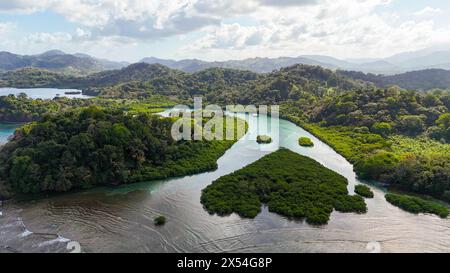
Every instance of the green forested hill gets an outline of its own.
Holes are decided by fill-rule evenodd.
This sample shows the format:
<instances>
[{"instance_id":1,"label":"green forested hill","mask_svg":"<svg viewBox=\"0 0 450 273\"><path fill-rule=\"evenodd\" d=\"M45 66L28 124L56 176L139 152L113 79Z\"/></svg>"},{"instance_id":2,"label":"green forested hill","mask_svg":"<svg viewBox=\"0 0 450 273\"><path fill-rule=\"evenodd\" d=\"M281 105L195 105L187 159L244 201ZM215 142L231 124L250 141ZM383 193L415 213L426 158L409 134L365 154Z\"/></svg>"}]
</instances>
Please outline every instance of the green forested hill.
<instances>
[{"instance_id":1,"label":"green forested hill","mask_svg":"<svg viewBox=\"0 0 450 273\"><path fill-rule=\"evenodd\" d=\"M395 75L380 75L351 71L334 71L318 66L304 65L300 64L282 68L273 72L261 74L249 71L223 68L209 68L193 73L187 73L158 64L136 63L121 69L105 71L80 77L66 75L43 69L33 68L26 68L0 73L0 86L9 87L50 87L90 89L91 94L102 94L105 88L108 89L131 82L145 82L152 86L157 93L189 95L184 93L187 89L190 95L208 95L213 98L220 94L220 101L230 100L228 96L235 97L235 91L246 91L250 88L257 92L262 89L263 93L280 89L281 85L272 85L274 80L285 81L309 92L322 93L329 88L336 88L346 90L369 83L373 84L381 88L386 88L395 84L403 89L424 91L435 89L450 89L450 71L441 69L431 69L416 71ZM287 98L282 94L277 94L271 93L277 100ZM252 98L242 97L241 99L245 102ZM219 87L224 93L217 94Z\"/></svg>"},{"instance_id":2,"label":"green forested hill","mask_svg":"<svg viewBox=\"0 0 450 273\"><path fill-rule=\"evenodd\" d=\"M174 70L158 64L152 64L138 63L119 70L106 71L85 77L69 77L47 71L32 69L9 72L0 75L0 86L17 87L40 87L79 88L92 95L98 95L106 97L120 97L124 98L157 94L176 97L184 99L189 99L196 95L203 95L209 102L220 103L266 104L283 102L290 99L295 100L307 93L316 96L323 96L332 92L348 91L362 84L341 76L330 70L317 66L297 65L267 74L259 74L247 71L217 68L208 69L192 74Z\"/></svg>"},{"instance_id":3,"label":"green forested hill","mask_svg":"<svg viewBox=\"0 0 450 273\"><path fill-rule=\"evenodd\" d=\"M98 86L90 89L99 95L109 97L119 96L123 97L134 96L138 94L157 94L176 97L184 99L190 99L195 96L202 96L209 102L223 104L235 103L248 104L270 104L283 102L289 100L296 100L307 94L320 97L332 93L340 93L363 85L362 84L344 77L339 76L330 70L316 66L298 65L267 74L259 74L247 71L217 68L208 69L192 74L164 69L162 73L154 73L145 80L141 78L139 83L133 82L121 83L117 85L109 85L105 86L96 81L94 76L93 84L88 86ZM163 66L157 65L141 64L134 68L135 73L141 74L141 69L158 70ZM129 80L138 80L135 76Z\"/></svg>"},{"instance_id":4,"label":"green forested hill","mask_svg":"<svg viewBox=\"0 0 450 273\"><path fill-rule=\"evenodd\" d=\"M58 50L51 50L42 54L34 55L20 55L7 52L0 52L0 70L9 71L26 68L45 69L54 72L75 75L85 75L110 69L116 69L124 66L124 63L98 59L85 54L67 54Z\"/></svg>"},{"instance_id":5,"label":"green forested hill","mask_svg":"<svg viewBox=\"0 0 450 273\"><path fill-rule=\"evenodd\" d=\"M265 74L230 69L214 68L191 74L170 69L161 65L135 64L123 69L103 72L86 77L69 77L47 71L28 69L0 74L0 86L39 87L45 86L82 88L87 93L100 96L92 103L110 106L110 100L115 108L128 111L130 107L138 114L146 108L140 105L129 106L128 101L146 101L161 95L166 101L190 102L194 96L203 96L207 103L214 103L224 106L228 104L281 104L283 116L301 125L326 142L355 165L356 172L362 178L378 180L393 185L400 185L406 189L421 193L426 193L442 198L450 199L450 185L448 181L450 169L449 145L450 141L450 95L448 91L436 90L429 92L409 91L394 87L378 89L373 83L362 81L355 76L338 73L317 66L297 65ZM69 110L73 107L91 105L91 101L33 101L25 98L3 97L0 101L0 119L4 121L20 121L41 120L46 114Z\"/></svg>"},{"instance_id":6,"label":"green forested hill","mask_svg":"<svg viewBox=\"0 0 450 273\"><path fill-rule=\"evenodd\" d=\"M450 71L442 69L428 69L424 70L413 71L395 75L384 75L366 74L362 72L348 71L337 71L341 76L352 78L356 80L361 80L371 82L382 88L396 85L404 89L425 91L433 89L439 89L450 90Z\"/></svg>"},{"instance_id":7,"label":"green forested hill","mask_svg":"<svg viewBox=\"0 0 450 273\"><path fill-rule=\"evenodd\" d=\"M384 89L372 88L361 89L312 101L308 104L296 102L283 104L282 111L282 116L294 121L327 143L354 164L356 172L360 178L380 181L405 190L429 194L450 201L450 115L449 111L450 93L442 92L424 94L416 91L406 91L395 88Z\"/></svg>"},{"instance_id":8,"label":"green forested hill","mask_svg":"<svg viewBox=\"0 0 450 273\"><path fill-rule=\"evenodd\" d=\"M116 185L192 174L217 168L217 160L236 140L210 141L175 141L171 135L171 128L174 120L144 113L134 114L115 108L106 109L92 106L87 108L79 108L56 115L46 115L41 121L26 125L16 132L13 139L0 149L0 200L16 193L65 192L74 189L85 189L100 185Z\"/></svg>"},{"instance_id":9,"label":"green forested hill","mask_svg":"<svg viewBox=\"0 0 450 273\"><path fill-rule=\"evenodd\" d=\"M17 70L0 73L0 87L30 88L34 88L53 87L70 88L76 85L78 78L72 76L68 76L58 73L47 70L34 68L25 68Z\"/></svg>"}]
</instances>

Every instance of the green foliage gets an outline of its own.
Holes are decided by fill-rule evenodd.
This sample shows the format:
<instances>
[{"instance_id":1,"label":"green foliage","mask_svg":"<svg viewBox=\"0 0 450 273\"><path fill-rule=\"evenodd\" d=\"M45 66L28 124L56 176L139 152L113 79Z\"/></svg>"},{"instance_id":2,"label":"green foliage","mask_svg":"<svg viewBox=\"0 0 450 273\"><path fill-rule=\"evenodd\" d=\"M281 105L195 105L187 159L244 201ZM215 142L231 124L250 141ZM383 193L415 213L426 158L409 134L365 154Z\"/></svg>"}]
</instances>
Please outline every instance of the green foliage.
<instances>
[{"instance_id":1,"label":"green foliage","mask_svg":"<svg viewBox=\"0 0 450 273\"><path fill-rule=\"evenodd\" d=\"M166 222L166 217L164 216L159 216L154 219L154 224L157 226L161 226L165 224Z\"/></svg>"},{"instance_id":2,"label":"green foliage","mask_svg":"<svg viewBox=\"0 0 450 273\"><path fill-rule=\"evenodd\" d=\"M49 101L31 100L22 97L16 98L9 96L0 98L0 122L24 122L41 120L47 113L63 113L74 107L97 105L121 109L132 116L160 111L165 101L174 104L173 98L190 102L193 96L202 96L206 101L224 105L230 103L253 104L281 104L282 116L296 122L328 144L354 164L358 176L369 179L375 179L419 193L427 193L442 199L445 191L449 191L449 153L450 133L449 122L450 94L442 89L426 93L404 90L394 86L382 89L367 83L361 83L359 79L373 81L376 85L388 87L394 82L378 83L380 76L368 75L352 72L335 72L315 66L297 65L265 74L258 74L247 71L217 68L204 70L193 74L176 71L160 65L136 64L123 69L94 74L87 77L71 77L34 69L28 69L0 74L0 85L23 87L40 87L44 86L81 88L93 95L98 95L105 98L93 100L73 100L61 99ZM106 139L101 142L117 145L127 139L127 132L122 126L113 130L119 137L114 143ZM405 87L411 81L416 86L419 80L405 75L393 77ZM157 95L164 99L158 103L152 103ZM442 71L428 71L432 80L435 74ZM421 78L420 82L428 82L429 78ZM34 165L29 171L37 171ZM132 130L125 126L133 136ZM418 77L428 73L419 73ZM406 76L408 80L401 80ZM113 155L120 157L120 153Z\"/></svg>"},{"instance_id":3,"label":"green foliage","mask_svg":"<svg viewBox=\"0 0 450 273\"><path fill-rule=\"evenodd\" d=\"M370 81L380 87L388 87L394 85L400 86L401 88L413 90L429 90L437 88L446 89L450 89L450 73L448 70L440 69L427 69L425 70L413 71L395 75L384 75L366 74L362 72L348 71L338 71L338 75L349 77L356 80Z\"/></svg>"},{"instance_id":4,"label":"green foliage","mask_svg":"<svg viewBox=\"0 0 450 273\"><path fill-rule=\"evenodd\" d=\"M161 96L152 96L145 99L135 100L129 99L125 100L119 99L102 99L98 98L92 99L76 99L60 98L52 100L41 100L39 99L33 100L24 96L20 96L16 97L12 95L8 96L0 96L0 122L2 123L39 121L45 114L52 114L60 112L68 111L73 108L80 107L85 107L93 105L121 109L128 112L133 115L141 113L153 113L162 111L166 107L174 106L177 102L176 100Z\"/></svg>"},{"instance_id":5,"label":"green foliage","mask_svg":"<svg viewBox=\"0 0 450 273\"><path fill-rule=\"evenodd\" d=\"M413 136L424 134L430 127L437 126L441 129L445 127L445 117L449 110L446 103L447 94L441 94L435 95L430 99L430 94L423 94L418 92L398 90L394 88L386 89L378 89L371 87L358 89L335 96L330 96L302 105L295 104L291 103L290 107L283 107L284 115L293 112L292 107L300 107L303 112L303 118L309 122L320 123L326 126L343 126L360 127L364 126L370 128L373 133L379 134L385 137L392 133ZM438 121L442 119L443 123Z\"/></svg>"},{"instance_id":6,"label":"green foliage","mask_svg":"<svg viewBox=\"0 0 450 273\"><path fill-rule=\"evenodd\" d=\"M372 179L400 187L405 190L426 194L445 199L443 195L445 191L450 191L449 179L450 175L450 145L439 142L426 137L409 137L398 135L392 135L386 139L380 135L369 133L359 127L339 126L324 127L317 124L308 123L293 115L282 115L298 124L328 144L352 163L358 176L365 179Z\"/></svg>"},{"instance_id":7,"label":"green foliage","mask_svg":"<svg viewBox=\"0 0 450 273\"><path fill-rule=\"evenodd\" d=\"M355 163L359 161L362 155L373 153L375 151L389 148L387 141L379 135L368 132L361 131L359 127L354 128L342 126L322 127L316 124L306 123L294 118L290 118L290 119L298 122L298 124L335 149L339 153L346 157L350 162Z\"/></svg>"},{"instance_id":8,"label":"green foliage","mask_svg":"<svg viewBox=\"0 0 450 273\"><path fill-rule=\"evenodd\" d=\"M446 128L448 128L450 125L450 113L447 113L442 115L436 120L436 124L441 127Z\"/></svg>"},{"instance_id":9,"label":"green foliage","mask_svg":"<svg viewBox=\"0 0 450 273\"><path fill-rule=\"evenodd\" d=\"M315 161L285 149L281 149L234 173L220 178L215 181L202 192L201 202L210 213L216 213L220 215L227 215L234 212L243 217L254 218L259 212L263 203L268 205L270 211L294 218L306 218L307 223L318 224L326 224L333 209L343 212L350 212L365 213L367 209L364 200L358 196L349 196L347 189L347 180L338 174L324 167Z\"/></svg>"},{"instance_id":10,"label":"green foliage","mask_svg":"<svg viewBox=\"0 0 450 273\"><path fill-rule=\"evenodd\" d=\"M355 193L356 193L361 196L367 198L372 198L374 197L374 193L372 191L369 187L365 185L360 184L355 186Z\"/></svg>"},{"instance_id":11,"label":"green foliage","mask_svg":"<svg viewBox=\"0 0 450 273\"><path fill-rule=\"evenodd\" d=\"M358 82L339 76L333 71L316 66L297 65L266 74L259 74L247 71L221 68L213 68L200 71L192 74L179 71L157 64L138 63L119 70L106 71L89 75L85 77L69 77L46 71L34 69L30 72L16 71L0 74L0 86L17 87L57 87L83 89L85 94L110 98L145 98L155 95L162 95L185 100L189 100L196 96L202 96L209 102L220 104L240 103L245 104L273 104L290 100L306 99L312 96L322 97L327 95L334 94L360 86Z\"/></svg>"},{"instance_id":12,"label":"green foliage","mask_svg":"<svg viewBox=\"0 0 450 273\"><path fill-rule=\"evenodd\" d=\"M5 197L13 193L65 192L74 189L85 189L100 185L113 185L166 178L193 174L217 168L217 159L236 142L234 141L174 141L171 135L171 128L174 120L146 114L130 115L119 109L107 109L91 106L54 115L47 115L42 120L17 131L14 139L4 146L0 152L0 196Z\"/></svg>"},{"instance_id":13,"label":"green foliage","mask_svg":"<svg viewBox=\"0 0 450 273\"><path fill-rule=\"evenodd\" d=\"M25 68L17 70L9 71L4 73L0 73L0 87L32 88L56 87L61 86L65 86L65 88L73 87L73 83L77 81L77 78L72 76L68 76L58 73L52 72L47 70L34 68Z\"/></svg>"},{"instance_id":14,"label":"green foliage","mask_svg":"<svg viewBox=\"0 0 450 273\"><path fill-rule=\"evenodd\" d=\"M398 154L401 159L394 169L384 175L384 179L389 183L400 186L405 189L419 193L425 193L436 197L445 199L444 192L450 190L449 180L450 174L450 145L441 143L427 138L414 138L399 136L392 136L389 139L394 153Z\"/></svg>"},{"instance_id":15,"label":"green foliage","mask_svg":"<svg viewBox=\"0 0 450 273\"><path fill-rule=\"evenodd\" d=\"M313 147L314 145L314 144L310 138L306 137L300 137L298 141L300 146L307 147Z\"/></svg>"},{"instance_id":16,"label":"green foliage","mask_svg":"<svg viewBox=\"0 0 450 273\"><path fill-rule=\"evenodd\" d=\"M425 124L422 117L421 116L414 115L410 115L406 116L401 116L397 125L398 130L405 133L406 135L415 136L420 134L424 131L425 125Z\"/></svg>"},{"instance_id":17,"label":"green foliage","mask_svg":"<svg viewBox=\"0 0 450 273\"><path fill-rule=\"evenodd\" d=\"M450 191L445 191L443 195L443 199L448 202L450 202Z\"/></svg>"},{"instance_id":18,"label":"green foliage","mask_svg":"<svg viewBox=\"0 0 450 273\"><path fill-rule=\"evenodd\" d=\"M411 154L428 157L438 156L447 154L450 154L450 145L441 143L441 142L425 137L409 137L397 135L393 135L387 139L390 146L395 153L400 155L403 154Z\"/></svg>"},{"instance_id":19,"label":"green foliage","mask_svg":"<svg viewBox=\"0 0 450 273\"><path fill-rule=\"evenodd\" d=\"M383 122L376 122L378 123L374 123L374 124L372 127L372 132L379 134L385 137L392 133L392 127L389 123Z\"/></svg>"},{"instance_id":20,"label":"green foliage","mask_svg":"<svg viewBox=\"0 0 450 273\"><path fill-rule=\"evenodd\" d=\"M257 137L257 143L262 144L270 144L272 142L272 138L269 136L264 135L260 135L258 136Z\"/></svg>"},{"instance_id":21,"label":"green foliage","mask_svg":"<svg viewBox=\"0 0 450 273\"><path fill-rule=\"evenodd\" d=\"M400 208L404 210L415 214L422 213L428 213L437 215L442 218L448 218L449 211L447 207L439 203L412 196L395 194L386 194L385 198L389 203Z\"/></svg>"},{"instance_id":22,"label":"green foliage","mask_svg":"<svg viewBox=\"0 0 450 273\"><path fill-rule=\"evenodd\" d=\"M445 143L450 143L450 113L446 113L442 115L436 120L436 126L432 127L429 128L428 133L430 136Z\"/></svg>"},{"instance_id":23,"label":"green foliage","mask_svg":"<svg viewBox=\"0 0 450 273\"><path fill-rule=\"evenodd\" d=\"M356 161L355 167L356 171L361 178L366 179L371 179L380 180L381 175L391 172L396 166L399 161L398 157L393 153L382 150L380 150L363 158L357 162Z\"/></svg>"}]
</instances>

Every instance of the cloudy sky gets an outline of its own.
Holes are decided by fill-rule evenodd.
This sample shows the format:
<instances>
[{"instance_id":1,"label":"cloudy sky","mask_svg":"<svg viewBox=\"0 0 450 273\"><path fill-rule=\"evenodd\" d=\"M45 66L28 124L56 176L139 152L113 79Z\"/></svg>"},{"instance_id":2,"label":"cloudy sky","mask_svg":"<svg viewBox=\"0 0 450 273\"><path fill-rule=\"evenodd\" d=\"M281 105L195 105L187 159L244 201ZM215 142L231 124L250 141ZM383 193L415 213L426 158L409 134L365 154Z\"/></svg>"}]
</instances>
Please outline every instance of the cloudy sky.
<instances>
[{"instance_id":1,"label":"cloudy sky","mask_svg":"<svg viewBox=\"0 0 450 273\"><path fill-rule=\"evenodd\" d=\"M136 61L146 56L177 59L196 58L211 60L240 59L254 57L298 56L308 54L322 54L342 58L361 58L386 57L400 52L411 51L436 46L450 46L450 1L446 0L0 0L0 51L9 51L22 54L35 54L51 49L59 49L71 53L81 52L115 60Z\"/></svg>"}]
</instances>

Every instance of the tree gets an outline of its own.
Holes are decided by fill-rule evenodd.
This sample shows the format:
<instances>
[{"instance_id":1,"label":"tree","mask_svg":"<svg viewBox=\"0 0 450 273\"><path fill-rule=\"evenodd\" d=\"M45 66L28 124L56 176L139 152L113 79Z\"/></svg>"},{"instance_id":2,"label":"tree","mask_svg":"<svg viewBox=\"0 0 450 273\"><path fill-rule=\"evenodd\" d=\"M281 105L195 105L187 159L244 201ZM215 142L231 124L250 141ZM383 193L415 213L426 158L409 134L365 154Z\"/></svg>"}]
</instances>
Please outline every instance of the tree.
<instances>
[{"instance_id":1,"label":"tree","mask_svg":"<svg viewBox=\"0 0 450 273\"><path fill-rule=\"evenodd\" d=\"M392 127L389 123L383 122L376 122L372 127L372 132L382 135L384 138L392 132Z\"/></svg>"},{"instance_id":2,"label":"tree","mask_svg":"<svg viewBox=\"0 0 450 273\"><path fill-rule=\"evenodd\" d=\"M415 136L423 132L425 127L425 124L422 118L422 117L415 115L407 115L409 116L405 116L401 117L398 123L397 128L401 133L404 133L411 136Z\"/></svg>"},{"instance_id":3,"label":"tree","mask_svg":"<svg viewBox=\"0 0 450 273\"><path fill-rule=\"evenodd\" d=\"M361 178L366 179L373 179L377 180L380 179L381 175L387 173L394 168L399 161L398 157L394 154L386 151L378 151L377 153L369 155L365 158L359 161L354 165Z\"/></svg>"},{"instance_id":4,"label":"tree","mask_svg":"<svg viewBox=\"0 0 450 273\"><path fill-rule=\"evenodd\" d=\"M446 128L450 127L450 113L446 113L442 115L436 120L436 124L441 127L445 129L448 129Z\"/></svg>"}]
</instances>

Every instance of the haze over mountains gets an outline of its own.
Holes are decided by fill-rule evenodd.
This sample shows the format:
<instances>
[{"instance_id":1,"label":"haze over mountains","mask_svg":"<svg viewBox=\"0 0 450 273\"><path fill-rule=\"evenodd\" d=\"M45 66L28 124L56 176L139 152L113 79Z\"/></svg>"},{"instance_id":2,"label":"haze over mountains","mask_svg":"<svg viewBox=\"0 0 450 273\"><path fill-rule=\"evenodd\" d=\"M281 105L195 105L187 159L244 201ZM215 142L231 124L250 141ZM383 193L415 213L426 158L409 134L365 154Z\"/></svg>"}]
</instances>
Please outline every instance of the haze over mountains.
<instances>
[{"instance_id":1,"label":"haze over mountains","mask_svg":"<svg viewBox=\"0 0 450 273\"><path fill-rule=\"evenodd\" d=\"M436 88L445 89L450 89L450 51L441 51L425 50L400 54L384 59L366 59L340 60L329 56L307 55L295 58L290 57L270 58L257 58L219 62L210 62L192 59L178 61L151 57L143 59L135 64L99 59L82 53L68 54L58 50L52 50L38 55L19 55L6 52L0 52L0 80L8 82L12 79L27 77L29 81L34 82L33 77L51 76L46 71L53 73L53 78L59 78L56 74L64 74L71 77L86 76L97 79L106 77L112 80L117 80L123 77L140 78L146 78L151 74L165 72L173 75L181 73L194 73L214 68L243 70L255 73L268 73L301 64L317 66L337 71L339 75L356 80L375 83L378 87L385 87L393 85L397 85L405 89L428 90ZM143 66L144 64L151 65L151 67Z\"/></svg>"},{"instance_id":2,"label":"haze over mountains","mask_svg":"<svg viewBox=\"0 0 450 273\"><path fill-rule=\"evenodd\" d=\"M189 59L177 61L174 60L160 59L152 57L142 59L141 62L152 64L159 63L174 69L178 69L187 72L195 72L213 67L230 68L248 70L259 73L266 73L296 64L317 65L330 69L334 69L358 71L368 73L390 75L419 70L430 69L450 69L450 51L419 51L415 52L403 53L384 59L375 59L365 60L361 59L345 60L341 60L333 57L317 55L305 55L297 57L263 58L254 58L242 60L233 60L221 62L208 62L195 59Z\"/></svg>"},{"instance_id":3,"label":"haze over mountains","mask_svg":"<svg viewBox=\"0 0 450 273\"><path fill-rule=\"evenodd\" d=\"M450 50L441 49L426 49L414 52L401 53L385 59L355 59L343 60L328 56L316 55L305 55L297 57L262 58L253 58L241 60L217 61L209 62L196 59L173 60L150 57L143 58L140 62L152 64L161 64L173 69L177 69L182 71L191 73L214 67L247 70L258 73L267 73L297 64L316 65L335 70L342 70L357 71L367 73L390 75L413 71L429 69L441 69L450 70ZM97 72L122 68L130 64L126 62L119 62L96 58L89 55L80 53L72 54L67 54L58 50L51 50L42 54L34 55L20 55L7 52L0 52L0 71L8 71L28 67L47 69L51 71L84 75Z\"/></svg>"},{"instance_id":4,"label":"haze over mountains","mask_svg":"<svg viewBox=\"0 0 450 273\"><path fill-rule=\"evenodd\" d=\"M39 68L46 69L51 71L72 74L84 75L107 70L118 69L128 65L127 63L117 62L95 58L86 54L79 53L75 54L67 54L58 50L53 50L37 55L20 55L7 52L0 52L0 71L8 71L15 70L27 67Z\"/></svg>"}]
</instances>

